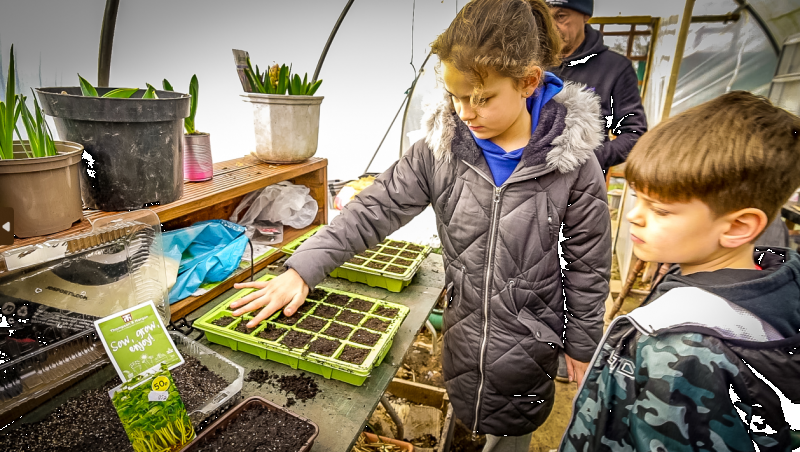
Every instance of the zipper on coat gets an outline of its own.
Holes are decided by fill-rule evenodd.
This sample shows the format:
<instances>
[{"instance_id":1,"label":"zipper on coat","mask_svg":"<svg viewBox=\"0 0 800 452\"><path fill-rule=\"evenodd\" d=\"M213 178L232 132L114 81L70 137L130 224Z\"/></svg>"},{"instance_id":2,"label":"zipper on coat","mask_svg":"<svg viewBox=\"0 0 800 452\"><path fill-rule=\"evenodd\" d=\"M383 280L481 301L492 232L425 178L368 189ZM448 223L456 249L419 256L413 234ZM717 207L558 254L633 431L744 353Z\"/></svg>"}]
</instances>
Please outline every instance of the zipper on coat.
<instances>
[{"instance_id":1,"label":"zipper on coat","mask_svg":"<svg viewBox=\"0 0 800 452\"><path fill-rule=\"evenodd\" d=\"M489 312L489 303L491 291L491 285L497 235L498 218L501 204L502 194L504 187L495 187L495 191L491 221L488 261L486 266L483 307L483 324L482 339L480 351L479 362L480 381L476 398L475 417L472 432L473 436L477 435L477 427L479 420L479 414L481 406L481 401L485 380L485 355L488 342Z\"/></svg>"},{"instance_id":2,"label":"zipper on coat","mask_svg":"<svg viewBox=\"0 0 800 452\"><path fill-rule=\"evenodd\" d=\"M485 278L483 308L483 330L479 361L479 365L480 381L476 398L475 415L471 436L473 441L477 439L477 427L481 405L481 400L485 378L484 364L484 360L488 337L488 313L491 281L495 252L494 248L496 243L497 236L498 220L502 197L502 193L506 186L505 184L500 187L495 186L493 179L489 177L477 168L470 164L464 161L464 163L491 184L495 191L491 221L490 232L489 253L487 258Z\"/></svg>"}]
</instances>

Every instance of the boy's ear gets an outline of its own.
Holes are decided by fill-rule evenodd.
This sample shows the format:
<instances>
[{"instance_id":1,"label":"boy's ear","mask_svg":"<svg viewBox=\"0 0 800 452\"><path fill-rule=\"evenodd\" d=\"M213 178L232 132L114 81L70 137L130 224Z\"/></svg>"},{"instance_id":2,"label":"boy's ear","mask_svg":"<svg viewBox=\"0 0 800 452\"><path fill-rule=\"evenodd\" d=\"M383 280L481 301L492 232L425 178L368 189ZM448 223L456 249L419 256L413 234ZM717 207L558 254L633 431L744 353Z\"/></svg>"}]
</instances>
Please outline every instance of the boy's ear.
<instances>
[{"instance_id":1,"label":"boy's ear","mask_svg":"<svg viewBox=\"0 0 800 452\"><path fill-rule=\"evenodd\" d=\"M736 248L743 245L754 242L761 233L768 225L768 219L765 213L759 209L753 208L747 208L725 215L724 218L728 223L729 227L720 237L720 245L726 248Z\"/></svg>"}]
</instances>

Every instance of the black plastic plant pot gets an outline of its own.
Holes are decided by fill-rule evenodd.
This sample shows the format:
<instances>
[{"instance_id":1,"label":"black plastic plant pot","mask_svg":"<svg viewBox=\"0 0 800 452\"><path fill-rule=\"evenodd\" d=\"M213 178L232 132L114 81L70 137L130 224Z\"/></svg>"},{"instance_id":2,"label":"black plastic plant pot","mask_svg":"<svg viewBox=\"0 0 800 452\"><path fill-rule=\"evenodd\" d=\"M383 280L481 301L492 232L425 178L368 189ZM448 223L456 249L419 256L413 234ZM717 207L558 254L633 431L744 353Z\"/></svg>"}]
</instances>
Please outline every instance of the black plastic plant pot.
<instances>
[{"instance_id":1,"label":"black plastic plant pot","mask_svg":"<svg viewBox=\"0 0 800 452\"><path fill-rule=\"evenodd\" d=\"M146 90L139 90L129 99L81 96L80 87L50 87L35 89L45 113L53 117L60 139L82 144L85 148L80 165L80 180L82 199L86 208L108 211L133 210L177 201L183 194L183 119L189 115L190 97L185 94L156 90L158 99L140 99ZM96 88L100 96L114 88Z\"/></svg>"},{"instance_id":2,"label":"black plastic plant pot","mask_svg":"<svg viewBox=\"0 0 800 452\"><path fill-rule=\"evenodd\" d=\"M310 432L310 436L297 448L297 452L306 452L310 450L313 445L315 440L319 433L319 428L315 423L292 412L276 404L261 397L255 396L245 400L225 414L212 424L204 429L182 452L195 452L200 450L204 446L214 442L224 433L231 423L241 416L245 411L262 407L273 412L280 412L293 419L296 426L300 426L304 425L310 427L305 429ZM269 442L273 439L263 435L264 442ZM288 430L291 426L282 424L281 429Z\"/></svg>"}]
</instances>

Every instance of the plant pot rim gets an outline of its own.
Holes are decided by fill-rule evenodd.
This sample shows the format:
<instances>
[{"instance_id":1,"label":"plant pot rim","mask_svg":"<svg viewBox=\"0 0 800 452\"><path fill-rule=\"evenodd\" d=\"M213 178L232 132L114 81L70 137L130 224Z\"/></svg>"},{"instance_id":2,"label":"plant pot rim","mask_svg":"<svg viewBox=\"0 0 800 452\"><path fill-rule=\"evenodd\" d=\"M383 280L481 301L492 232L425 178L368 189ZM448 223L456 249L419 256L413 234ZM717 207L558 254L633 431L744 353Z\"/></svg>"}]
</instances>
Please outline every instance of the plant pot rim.
<instances>
[{"instance_id":1,"label":"plant pot rim","mask_svg":"<svg viewBox=\"0 0 800 452\"><path fill-rule=\"evenodd\" d=\"M172 91L156 90L156 92L179 94L175 97L162 97L151 99L143 99L139 97L122 98L86 96L82 95L63 93L61 92L70 89L82 89L78 86L66 86L62 87L45 87L33 88L37 93L41 92L53 96L60 96L72 98L82 98L91 101L98 101L98 100L115 102L120 101L124 102L129 101L173 101L185 98L190 98L190 94L181 93ZM97 87L103 90L123 89L126 87ZM137 88L138 91L146 91L145 89Z\"/></svg>"},{"instance_id":2,"label":"plant pot rim","mask_svg":"<svg viewBox=\"0 0 800 452\"><path fill-rule=\"evenodd\" d=\"M65 160L70 160L67 165L75 163L80 160L84 146L79 143L59 140L54 140L59 155L32 158L24 157L25 158L0 159L0 166L10 167L13 166L30 165L53 164ZM15 139L12 145L21 145L21 143L28 143L29 140L20 141ZM24 152L15 151L14 154L20 154L25 155ZM75 162L70 161L75 159Z\"/></svg>"},{"instance_id":3,"label":"plant pot rim","mask_svg":"<svg viewBox=\"0 0 800 452\"><path fill-rule=\"evenodd\" d=\"M240 96L244 102L256 103L275 104L308 105L320 105L325 96L286 95L251 93L246 93L244 94L240 94Z\"/></svg>"},{"instance_id":4,"label":"plant pot rim","mask_svg":"<svg viewBox=\"0 0 800 452\"><path fill-rule=\"evenodd\" d=\"M189 137L197 137L210 136L210 133L202 132L197 132L193 134L184 133L184 136Z\"/></svg>"}]
</instances>

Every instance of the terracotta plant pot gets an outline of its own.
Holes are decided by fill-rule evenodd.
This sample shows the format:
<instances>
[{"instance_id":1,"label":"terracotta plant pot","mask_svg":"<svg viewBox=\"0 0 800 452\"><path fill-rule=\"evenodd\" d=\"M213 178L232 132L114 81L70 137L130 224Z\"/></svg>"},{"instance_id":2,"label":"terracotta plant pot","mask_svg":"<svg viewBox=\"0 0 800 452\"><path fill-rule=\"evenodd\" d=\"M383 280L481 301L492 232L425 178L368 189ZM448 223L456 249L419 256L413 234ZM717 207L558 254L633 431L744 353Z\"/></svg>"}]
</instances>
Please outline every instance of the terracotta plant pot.
<instances>
[{"instance_id":1,"label":"terracotta plant pot","mask_svg":"<svg viewBox=\"0 0 800 452\"><path fill-rule=\"evenodd\" d=\"M84 147L77 143L65 141L54 141L59 155L50 157L27 158L20 141L14 141L14 159L0 161L0 206L14 209L14 233L17 237L24 238L51 234L65 230L83 217L79 177L79 165Z\"/></svg>"},{"instance_id":2,"label":"terracotta plant pot","mask_svg":"<svg viewBox=\"0 0 800 452\"><path fill-rule=\"evenodd\" d=\"M388 444L393 444L408 452L414 452L414 445L408 442L403 441L385 437L366 432L362 432L361 435L363 435L366 443L375 443L382 442Z\"/></svg>"}]
</instances>

